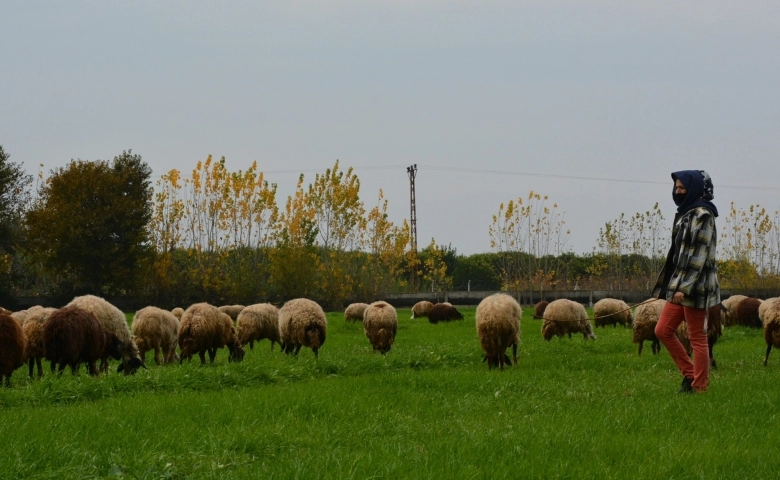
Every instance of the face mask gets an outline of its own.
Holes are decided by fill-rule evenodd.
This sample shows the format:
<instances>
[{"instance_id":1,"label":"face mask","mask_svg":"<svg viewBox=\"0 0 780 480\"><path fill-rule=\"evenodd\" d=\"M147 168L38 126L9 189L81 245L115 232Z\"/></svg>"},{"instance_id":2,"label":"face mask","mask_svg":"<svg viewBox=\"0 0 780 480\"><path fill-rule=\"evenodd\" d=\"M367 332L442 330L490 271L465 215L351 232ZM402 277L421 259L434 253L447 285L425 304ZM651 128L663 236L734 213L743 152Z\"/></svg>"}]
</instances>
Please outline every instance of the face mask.
<instances>
[{"instance_id":1,"label":"face mask","mask_svg":"<svg viewBox=\"0 0 780 480\"><path fill-rule=\"evenodd\" d=\"M682 194L674 193L673 194L673 199L676 205L679 206L683 203L687 195L687 193Z\"/></svg>"}]
</instances>

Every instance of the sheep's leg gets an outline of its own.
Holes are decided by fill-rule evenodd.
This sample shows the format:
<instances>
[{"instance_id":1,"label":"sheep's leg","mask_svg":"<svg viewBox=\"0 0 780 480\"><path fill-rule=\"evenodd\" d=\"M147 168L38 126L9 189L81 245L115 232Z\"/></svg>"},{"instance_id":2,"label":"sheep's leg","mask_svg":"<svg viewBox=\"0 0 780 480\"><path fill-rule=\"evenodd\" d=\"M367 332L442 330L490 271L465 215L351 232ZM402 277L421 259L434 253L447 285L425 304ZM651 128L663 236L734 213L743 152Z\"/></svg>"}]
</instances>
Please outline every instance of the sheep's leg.
<instances>
[{"instance_id":1,"label":"sheep's leg","mask_svg":"<svg viewBox=\"0 0 780 480\"><path fill-rule=\"evenodd\" d=\"M514 366L516 367L518 362L517 357L517 348L518 346L516 342L514 345L513 343L513 354Z\"/></svg>"},{"instance_id":2,"label":"sheep's leg","mask_svg":"<svg viewBox=\"0 0 780 480\"><path fill-rule=\"evenodd\" d=\"M155 352L155 357L154 355L155 362L158 366L161 365L162 360L161 359L161 350L159 346L155 346L154 350ZM143 360L145 363L145 354Z\"/></svg>"},{"instance_id":3,"label":"sheep's leg","mask_svg":"<svg viewBox=\"0 0 780 480\"><path fill-rule=\"evenodd\" d=\"M35 359L31 357L31 358L28 359L29 375L30 378L33 378L33 374L34 366Z\"/></svg>"},{"instance_id":4,"label":"sheep's leg","mask_svg":"<svg viewBox=\"0 0 780 480\"><path fill-rule=\"evenodd\" d=\"M205 360L205 350L201 350L199 353L199 356L201 361L201 365L205 365L206 361Z\"/></svg>"},{"instance_id":5,"label":"sheep's leg","mask_svg":"<svg viewBox=\"0 0 780 480\"><path fill-rule=\"evenodd\" d=\"M275 350L274 349L275 340L274 342L274 340L271 340L271 351Z\"/></svg>"},{"instance_id":6,"label":"sheep's leg","mask_svg":"<svg viewBox=\"0 0 780 480\"><path fill-rule=\"evenodd\" d=\"M660 353L661 348L660 344L660 340L653 340L652 346L653 350L653 354L657 354Z\"/></svg>"},{"instance_id":7,"label":"sheep's leg","mask_svg":"<svg viewBox=\"0 0 780 480\"><path fill-rule=\"evenodd\" d=\"M213 363L216 355L216 348L210 348L208 352L209 354L210 363Z\"/></svg>"},{"instance_id":8,"label":"sheep's leg","mask_svg":"<svg viewBox=\"0 0 780 480\"><path fill-rule=\"evenodd\" d=\"M768 359L773 345L772 343L769 343L767 347L766 353L765 355L764 366L767 366Z\"/></svg>"},{"instance_id":9,"label":"sheep's leg","mask_svg":"<svg viewBox=\"0 0 780 480\"><path fill-rule=\"evenodd\" d=\"M717 365L713 355L713 349L714 343L712 339L708 338L709 357L710 359L711 368L717 368Z\"/></svg>"},{"instance_id":10,"label":"sheep's leg","mask_svg":"<svg viewBox=\"0 0 780 480\"><path fill-rule=\"evenodd\" d=\"M296 356L298 355L301 348L301 344L297 344L299 345L296 345L294 351L294 355ZM315 351L315 355L316 357L316 353Z\"/></svg>"},{"instance_id":11,"label":"sheep's leg","mask_svg":"<svg viewBox=\"0 0 780 480\"><path fill-rule=\"evenodd\" d=\"M79 365L77 362L75 363L70 364L71 372L72 370L72 375L76 375Z\"/></svg>"},{"instance_id":12,"label":"sheep's leg","mask_svg":"<svg viewBox=\"0 0 780 480\"><path fill-rule=\"evenodd\" d=\"M92 361L88 362L88 370L91 375L97 377L99 374L99 372L95 361Z\"/></svg>"},{"instance_id":13,"label":"sheep's leg","mask_svg":"<svg viewBox=\"0 0 780 480\"><path fill-rule=\"evenodd\" d=\"M250 350L253 350L254 340L250 340L249 345L250 343Z\"/></svg>"},{"instance_id":14,"label":"sheep's leg","mask_svg":"<svg viewBox=\"0 0 780 480\"><path fill-rule=\"evenodd\" d=\"M639 342L638 350L638 354L640 357L643 349L643 345L644 341L643 340Z\"/></svg>"},{"instance_id":15,"label":"sheep's leg","mask_svg":"<svg viewBox=\"0 0 780 480\"><path fill-rule=\"evenodd\" d=\"M36 357L36 361L38 374L38 377L41 378L43 374L42 362L41 357Z\"/></svg>"},{"instance_id":16,"label":"sheep's leg","mask_svg":"<svg viewBox=\"0 0 780 480\"><path fill-rule=\"evenodd\" d=\"M102 358L101 361L99 368L99 372L102 373L107 373L108 371L108 359L106 358Z\"/></svg>"}]
</instances>

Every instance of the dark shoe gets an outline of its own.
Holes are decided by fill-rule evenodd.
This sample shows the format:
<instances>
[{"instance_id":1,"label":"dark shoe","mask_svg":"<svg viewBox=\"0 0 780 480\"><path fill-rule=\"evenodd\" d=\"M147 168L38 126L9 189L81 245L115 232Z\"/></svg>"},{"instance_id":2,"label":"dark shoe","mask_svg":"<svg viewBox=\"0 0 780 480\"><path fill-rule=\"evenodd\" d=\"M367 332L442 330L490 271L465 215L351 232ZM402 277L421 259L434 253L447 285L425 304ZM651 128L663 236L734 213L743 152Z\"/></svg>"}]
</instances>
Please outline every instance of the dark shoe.
<instances>
[{"instance_id":1,"label":"dark shoe","mask_svg":"<svg viewBox=\"0 0 780 480\"><path fill-rule=\"evenodd\" d=\"M684 377L682 382L681 387L678 393L695 393L695 392L692 386L693 380L693 378L688 377Z\"/></svg>"}]
</instances>

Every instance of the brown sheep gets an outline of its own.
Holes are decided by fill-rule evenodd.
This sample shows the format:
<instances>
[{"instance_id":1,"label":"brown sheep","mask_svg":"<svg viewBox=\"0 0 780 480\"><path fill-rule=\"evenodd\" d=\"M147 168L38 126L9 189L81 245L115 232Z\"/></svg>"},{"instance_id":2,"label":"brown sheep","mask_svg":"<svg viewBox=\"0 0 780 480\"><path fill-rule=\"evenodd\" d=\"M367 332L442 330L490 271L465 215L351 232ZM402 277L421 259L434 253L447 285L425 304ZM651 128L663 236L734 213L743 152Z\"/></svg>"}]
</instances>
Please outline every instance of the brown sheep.
<instances>
[{"instance_id":1,"label":"brown sheep","mask_svg":"<svg viewBox=\"0 0 780 480\"><path fill-rule=\"evenodd\" d=\"M177 307L170 311L180 322L182 316L184 312L184 309L180 307Z\"/></svg>"},{"instance_id":2,"label":"brown sheep","mask_svg":"<svg viewBox=\"0 0 780 480\"><path fill-rule=\"evenodd\" d=\"M735 310L736 324L746 326L753 328L760 328L763 326L758 312L762 302L761 300L754 298L746 298L739 302Z\"/></svg>"},{"instance_id":3,"label":"brown sheep","mask_svg":"<svg viewBox=\"0 0 780 480\"><path fill-rule=\"evenodd\" d=\"M365 303L353 303L348 306L345 311L344 316L346 322L354 322L363 321L363 315L366 309L369 305Z\"/></svg>"},{"instance_id":4,"label":"brown sheep","mask_svg":"<svg viewBox=\"0 0 780 480\"><path fill-rule=\"evenodd\" d=\"M517 348L519 343L520 325L522 314L522 309L514 298L506 294L494 294L482 300L478 306L475 315L477 332L481 347L485 353L484 361L488 363L489 370L496 366L503 370L505 364L513 365L506 353L507 348L511 345L513 349L514 366L517 366Z\"/></svg>"},{"instance_id":5,"label":"brown sheep","mask_svg":"<svg viewBox=\"0 0 780 480\"><path fill-rule=\"evenodd\" d=\"M667 300L659 299L651 299L644 303L640 304L636 309L633 327L633 332L632 343L639 344L638 351L638 355L641 355L644 341L651 341L652 352L654 355L660 352L661 344L655 333L656 326Z\"/></svg>"},{"instance_id":6,"label":"brown sheep","mask_svg":"<svg viewBox=\"0 0 780 480\"><path fill-rule=\"evenodd\" d=\"M279 311L279 328L283 351L287 354L297 355L302 345L312 349L318 359L318 351L326 340L327 326L327 319L323 310L316 302L302 298L287 301Z\"/></svg>"},{"instance_id":7,"label":"brown sheep","mask_svg":"<svg viewBox=\"0 0 780 480\"><path fill-rule=\"evenodd\" d=\"M246 306L240 305L226 305L218 307L219 311L228 315L232 320L234 322L237 320L238 316L245 307Z\"/></svg>"},{"instance_id":8,"label":"brown sheep","mask_svg":"<svg viewBox=\"0 0 780 480\"><path fill-rule=\"evenodd\" d=\"M239 342L244 347L248 342L252 350L254 342L258 342L263 339L269 339L271 342L271 348L273 351L274 343L278 343L281 345L279 333L279 310L274 305L268 303L251 305L242 310L237 319L236 331Z\"/></svg>"},{"instance_id":9,"label":"brown sheep","mask_svg":"<svg viewBox=\"0 0 780 480\"><path fill-rule=\"evenodd\" d=\"M172 363L176 354L179 321L171 312L152 306L148 306L136 312L132 324L132 330L138 347L140 358L145 363L145 356L147 351L153 350L155 363L159 365Z\"/></svg>"},{"instance_id":10,"label":"brown sheep","mask_svg":"<svg viewBox=\"0 0 780 480\"><path fill-rule=\"evenodd\" d=\"M718 368L713 355L713 347L722 333L722 304L718 304L709 308L707 315L707 333L710 364L711 368ZM690 343L687 326L687 322L682 322L676 331L677 335L684 347L689 357L693 355L693 349Z\"/></svg>"},{"instance_id":11,"label":"brown sheep","mask_svg":"<svg viewBox=\"0 0 780 480\"><path fill-rule=\"evenodd\" d=\"M533 317L533 319L542 319L544 318L544 314L546 309L549 304L549 302L545 301L540 301L535 305L535 309Z\"/></svg>"},{"instance_id":12,"label":"brown sheep","mask_svg":"<svg viewBox=\"0 0 780 480\"><path fill-rule=\"evenodd\" d=\"M596 303L593 308L595 327L611 325L615 328L618 323L626 327L631 326L633 319L633 315L629 306L622 300L610 298L604 298Z\"/></svg>"},{"instance_id":13,"label":"brown sheep","mask_svg":"<svg viewBox=\"0 0 780 480\"><path fill-rule=\"evenodd\" d=\"M396 311L394 307L388 303L383 301L379 301L373 303L366 308L363 318L364 333L372 345L374 351L378 351L383 355L391 350L397 331L398 324Z\"/></svg>"},{"instance_id":14,"label":"brown sheep","mask_svg":"<svg viewBox=\"0 0 780 480\"><path fill-rule=\"evenodd\" d=\"M442 322L447 322L455 320L462 320L463 316L456 308L451 305L444 303L434 304L428 313L428 318L430 323L435 324Z\"/></svg>"},{"instance_id":15,"label":"brown sheep","mask_svg":"<svg viewBox=\"0 0 780 480\"><path fill-rule=\"evenodd\" d=\"M226 314L221 312L215 307L207 303L200 303L190 306L184 313L179 326L178 341L181 350L180 365L185 358L191 360L192 356L197 352L201 360L201 365L205 365L205 352L209 353L210 363L213 363L217 349L227 346L229 351L228 361L241 361L244 356L244 351L238 340L230 317Z\"/></svg>"},{"instance_id":16,"label":"brown sheep","mask_svg":"<svg viewBox=\"0 0 780 480\"><path fill-rule=\"evenodd\" d=\"M736 315L736 308L739 303L740 302L748 297L744 295L732 295L726 299L721 302L724 309L722 318L722 322L725 327L729 327L737 324Z\"/></svg>"},{"instance_id":17,"label":"brown sheep","mask_svg":"<svg viewBox=\"0 0 780 480\"><path fill-rule=\"evenodd\" d=\"M570 339L573 333L582 333L585 340L597 338L593 333L591 322L584 307L582 304L566 299L559 299L550 303L545 310L545 319L542 325L541 332L544 340L548 341L554 336L562 337L567 334Z\"/></svg>"},{"instance_id":18,"label":"brown sheep","mask_svg":"<svg viewBox=\"0 0 780 480\"><path fill-rule=\"evenodd\" d=\"M122 342L118 337L103 327L97 318L92 313L77 307L64 307L51 314L43 325L42 337L43 341L45 358L51 362L51 369L53 373L58 363L60 374L64 369L66 365L70 366L72 373L76 373L80 363L85 362L91 375L96 376L100 373L96 365L97 360L106 361L108 356L120 360L122 349Z\"/></svg>"},{"instance_id":19,"label":"brown sheep","mask_svg":"<svg viewBox=\"0 0 780 480\"><path fill-rule=\"evenodd\" d=\"M22 327L26 340L26 353L29 370L29 376L33 379L34 366L37 365L38 377L42 377L43 371L41 361L44 356L43 340L42 335L43 329L43 325L50 315L57 310L53 308L42 308L29 316Z\"/></svg>"},{"instance_id":20,"label":"brown sheep","mask_svg":"<svg viewBox=\"0 0 780 480\"><path fill-rule=\"evenodd\" d=\"M4 387L11 387L10 379L14 371L23 365L25 360L25 338L21 327L18 322L9 315L4 313L0 313L0 382L4 381Z\"/></svg>"},{"instance_id":21,"label":"brown sheep","mask_svg":"<svg viewBox=\"0 0 780 480\"><path fill-rule=\"evenodd\" d=\"M412 313L412 319L417 318L424 318L428 316L428 314L433 306L433 303L426 301L420 301L415 304L411 309Z\"/></svg>"},{"instance_id":22,"label":"brown sheep","mask_svg":"<svg viewBox=\"0 0 780 480\"><path fill-rule=\"evenodd\" d=\"M767 347L763 366L767 366L769 356L773 347L780 348L780 298L772 298L766 300L762 305L760 313L764 328L764 336Z\"/></svg>"}]
</instances>

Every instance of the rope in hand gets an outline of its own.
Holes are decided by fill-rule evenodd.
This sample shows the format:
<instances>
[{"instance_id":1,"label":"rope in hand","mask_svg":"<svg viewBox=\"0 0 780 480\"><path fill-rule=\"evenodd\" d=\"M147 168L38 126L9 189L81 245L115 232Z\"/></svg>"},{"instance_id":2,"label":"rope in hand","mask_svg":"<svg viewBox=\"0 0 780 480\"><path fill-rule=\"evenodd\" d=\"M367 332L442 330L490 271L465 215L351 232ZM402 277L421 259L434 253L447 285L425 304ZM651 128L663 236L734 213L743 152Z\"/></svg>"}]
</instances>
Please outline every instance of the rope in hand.
<instances>
[{"instance_id":1,"label":"rope in hand","mask_svg":"<svg viewBox=\"0 0 780 480\"><path fill-rule=\"evenodd\" d=\"M657 298L652 298L639 303L632 305L625 309L605 315L595 316L591 319L589 316L588 320L592 320L595 324L595 319L600 318L598 319L605 318L619 314L645 304L661 300ZM574 323L584 321L582 320L554 320L541 317L539 318L546 321L561 323Z\"/></svg>"}]
</instances>

